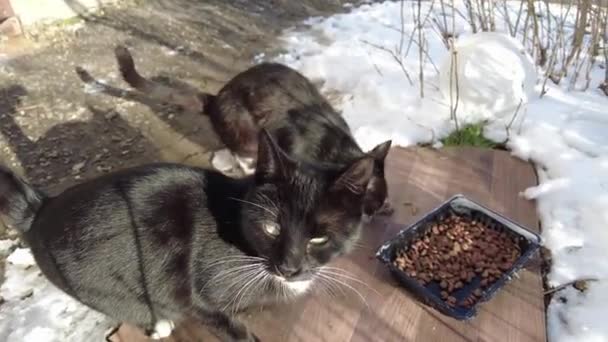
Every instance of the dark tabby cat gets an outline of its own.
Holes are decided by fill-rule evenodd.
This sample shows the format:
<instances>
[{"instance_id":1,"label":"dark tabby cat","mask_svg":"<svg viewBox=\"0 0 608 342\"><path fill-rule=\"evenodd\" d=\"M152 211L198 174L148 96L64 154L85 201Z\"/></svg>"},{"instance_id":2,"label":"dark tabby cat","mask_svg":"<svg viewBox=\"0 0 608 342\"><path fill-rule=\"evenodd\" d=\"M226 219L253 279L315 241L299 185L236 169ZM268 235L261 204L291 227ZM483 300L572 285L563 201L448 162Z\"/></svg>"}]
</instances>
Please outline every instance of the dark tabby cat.
<instances>
[{"instance_id":1,"label":"dark tabby cat","mask_svg":"<svg viewBox=\"0 0 608 342\"><path fill-rule=\"evenodd\" d=\"M275 63L263 63L252 67L238 74L232 79L215 95L204 93L192 88L177 89L147 80L137 72L131 53L124 47L118 46L115 52L122 76L129 85L158 101L180 106L184 110L208 115L215 130L229 150L233 152L247 169L247 164L255 162L255 157L258 146L257 133L263 128L267 129L281 148L293 158L311 163L328 163L342 165L348 165L366 154L357 144L347 124L341 115L336 111L307 78L295 70L284 65ZM390 148L391 140L379 145L367 154L376 160L373 178L367 193L364 210L366 215L370 216L380 211L391 212L387 200L387 186L384 174L384 160Z\"/></svg>"},{"instance_id":2,"label":"dark tabby cat","mask_svg":"<svg viewBox=\"0 0 608 342\"><path fill-rule=\"evenodd\" d=\"M143 328L150 328L160 320L180 321L186 314L197 318L224 341L254 341L258 339L232 314L250 306L288 299L306 292L315 278L324 274L323 265L352 247L360 232L363 199L374 168L374 159L365 155L341 169L331 169L294 160L281 151L266 131L262 131L259 139L256 171L254 175L239 179L230 178L218 172L172 164L154 164L112 173L70 188L56 197L49 197L28 185L6 168L0 168L0 213L4 222L20 231L31 248L38 264L50 281L71 296L118 321L131 322Z\"/></svg>"}]
</instances>

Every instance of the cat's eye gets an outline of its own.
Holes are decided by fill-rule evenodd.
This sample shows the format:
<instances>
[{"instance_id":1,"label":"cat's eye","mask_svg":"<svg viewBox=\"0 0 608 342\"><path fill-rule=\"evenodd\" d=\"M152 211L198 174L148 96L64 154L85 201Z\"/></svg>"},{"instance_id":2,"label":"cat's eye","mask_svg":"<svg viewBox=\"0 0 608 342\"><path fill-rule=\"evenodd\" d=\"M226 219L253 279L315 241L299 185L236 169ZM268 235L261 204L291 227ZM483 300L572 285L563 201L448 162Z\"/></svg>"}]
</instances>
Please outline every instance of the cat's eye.
<instances>
[{"instance_id":1,"label":"cat's eye","mask_svg":"<svg viewBox=\"0 0 608 342\"><path fill-rule=\"evenodd\" d=\"M312 244L316 245L320 245L324 244L328 241L328 237L326 236L323 236L319 237L311 238L309 242Z\"/></svg>"},{"instance_id":2,"label":"cat's eye","mask_svg":"<svg viewBox=\"0 0 608 342\"><path fill-rule=\"evenodd\" d=\"M264 232L273 237L279 236L280 230L279 226L273 223L265 223L264 225L263 223L263 228Z\"/></svg>"}]
</instances>

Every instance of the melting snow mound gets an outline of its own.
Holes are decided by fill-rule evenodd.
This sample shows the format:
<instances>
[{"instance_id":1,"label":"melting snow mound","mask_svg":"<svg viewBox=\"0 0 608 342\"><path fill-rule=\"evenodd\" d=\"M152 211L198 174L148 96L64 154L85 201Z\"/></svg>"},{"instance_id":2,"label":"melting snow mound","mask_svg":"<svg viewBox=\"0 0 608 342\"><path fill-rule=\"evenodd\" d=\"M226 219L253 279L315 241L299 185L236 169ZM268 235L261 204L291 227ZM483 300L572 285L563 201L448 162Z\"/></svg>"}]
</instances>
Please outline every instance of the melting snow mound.
<instances>
[{"instance_id":1,"label":"melting snow mound","mask_svg":"<svg viewBox=\"0 0 608 342\"><path fill-rule=\"evenodd\" d=\"M440 68L440 90L449 104L451 90L453 103L458 99L459 113L466 112L471 112L484 117L500 113L504 115L511 114L522 104L526 104L533 93L537 78L535 65L520 42L506 34L494 32L482 32L465 36L456 40L456 57L452 58L452 53L447 54Z\"/></svg>"}]
</instances>

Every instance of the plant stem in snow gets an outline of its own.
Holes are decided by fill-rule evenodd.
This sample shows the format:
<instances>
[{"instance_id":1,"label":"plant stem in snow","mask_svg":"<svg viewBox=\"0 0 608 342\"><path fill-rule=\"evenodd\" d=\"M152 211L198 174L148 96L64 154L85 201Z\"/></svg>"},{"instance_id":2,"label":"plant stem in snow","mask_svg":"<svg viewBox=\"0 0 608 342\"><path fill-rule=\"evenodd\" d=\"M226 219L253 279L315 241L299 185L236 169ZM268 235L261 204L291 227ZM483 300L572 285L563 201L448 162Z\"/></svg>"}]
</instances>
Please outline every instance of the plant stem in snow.
<instances>
[{"instance_id":1,"label":"plant stem in snow","mask_svg":"<svg viewBox=\"0 0 608 342\"><path fill-rule=\"evenodd\" d=\"M562 75L566 75L569 67L574 59L578 60L581 52L588 20L588 14L591 7L591 0L579 0L579 3L577 7L577 12L574 36L573 38L572 47L569 54L564 63L562 69Z\"/></svg>"},{"instance_id":2,"label":"plant stem in snow","mask_svg":"<svg viewBox=\"0 0 608 342\"><path fill-rule=\"evenodd\" d=\"M519 27L520 21L521 23L521 18L523 13L525 1L521 0L520 5L518 12L517 18L515 23L513 32L514 32L513 36L514 38L517 34Z\"/></svg>"},{"instance_id":3,"label":"plant stem in snow","mask_svg":"<svg viewBox=\"0 0 608 342\"><path fill-rule=\"evenodd\" d=\"M473 33L477 33L476 20L471 0L465 0L464 2L466 7L469 18L469 22ZM452 7L454 7L454 4L452 0ZM455 20L455 17L452 19ZM443 0L442 0L442 2L443 4Z\"/></svg>"},{"instance_id":4,"label":"plant stem in snow","mask_svg":"<svg viewBox=\"0 0 608 342\"><path fill-rule=\"evenodd\" d=\"M400 3L400 41L398 51L398 53L401 57L403 54L403 48L405 33L405 20L404 15L405 17L404 10L404 0L401 0Z\"/></svg>"},{"instance_id":5,"label":"plant stem in snow","mask_svg":"<svg viewBox=\"0 0 608 342\"><path fill-rule=\"evenodd\" d=\"M585 85L583 91L588 90L591 82L591 72L595 63L596 58L597 54L597 48L599 44L601 35L600 31L601 23L601 10L599 7L595 8L592 7L591 30L592 38L587 50L588 61L586 70L585 75Z\"/></svg>"},{"instance_id":6,"label":"plant stem in snow","mask_svg":"<svg viewBox=\"0 0 608 342\"><path fill-rule=\"evenodd\" d=\"M604 71L605 69L604 82L598 87L608 96L608 7L606 7L606 11L603 17L603 22L601 23L602 29L603 48L604 60Z\"/></svg>"},{"instance_id":7,"label":"plant stem in snow","mask_svg":"<svg viewBox=\"0 0 608 342\"><path fill-rule=\"evenodd\" d=\"M411 78L406 68L405 67L403 60L400 55L399 56L396 52L389 49L383 46L377 45L367 41L363 40L361 40L361 42L375 48L385 52L389 53L392 57L398 64L403 72L410 85L414 85L414 83Z\"/></svg>"},{"instance_id":8,"label":"plant stem in snow","mask_svg":"<svg viewBox=\"0 0 608 342\"><path fill-rule=\"evenodd\" d=\"M506 1L502 1L502 4L505 18L505 22L507 26L509 33L512 37L515 37L516 35L516 31L515 31L512 23L510 18L508 6Z\"/></svg>"},{"instance_id":9,"label":"plant stem in snow","mask_svg":"<svg viewBox=\"0 0 608 342\"><path fill-rule=\"evenodd\" d=\"M423 52L424 48L423 33L423 29L421 17L421 0L417 0L417 20L419 51L419 70L420 92L420 97L424 99L424 64L423 66L424 58L424 54Z\"/></svg>"},{"instance_id":10,"label":"plant stem in snow","mask_svg":"<svg viewBox=\"0 0 608 342\"><path fill-rule=\"evenodd\" d=\"M533 54L535 58L535 62L539 65L543 66L545 62L546 54L542 51L542 47L540 42L538 17L536 13L535 5L534 0L528 0L528 14L532 19L532 25L533 32L532 41L532 48Z\"/></svg>"},{"instance_id":11,"label":"plant stem in snow","mask_svg":"<svg viewBox=\"0 0 608 342\"><path fill-rule=\"evenodd\" d=\"M518 115L520 110L523 103L523 99L520 99L520 101L517 106L515 111L508 125L505 127L506 131L507 137L504 143L508 142L510 139L510 131L512 126L516 119Z\"/></svg>"},{"instance_id":12,"label":"plant stem in snow","mask_svg":"<svg viewBox=\"0 0 608 342\"><path fill-rule=\"evenodd\" d=\"M490 0L488 1L489 5L488 4L489 11L490 31L492 31L492 32L496 30L495 17L495 13L494 0Z\"/></svg>"},{"instance_id":13,"label":"plant stem in snow","mask_svg":"<svg viewBox=\"0 0 608 342\"><path fill-rule=\"evenodd\" d=\"M451 41L452 48L451 53L450 76L450 84L449 88L450 94L450 99L451 119L454 120L456 131L457 132L460 130L457 116L457 111L459 99L459 91L457 61L457 51L454 36ZM455 19L455 12L454 0L451 0L453 19ZM455 20L452 20L452 29L455 33ZM456 98L454 102L454 82L455 86Z\"/></svg>"}]
</instances>

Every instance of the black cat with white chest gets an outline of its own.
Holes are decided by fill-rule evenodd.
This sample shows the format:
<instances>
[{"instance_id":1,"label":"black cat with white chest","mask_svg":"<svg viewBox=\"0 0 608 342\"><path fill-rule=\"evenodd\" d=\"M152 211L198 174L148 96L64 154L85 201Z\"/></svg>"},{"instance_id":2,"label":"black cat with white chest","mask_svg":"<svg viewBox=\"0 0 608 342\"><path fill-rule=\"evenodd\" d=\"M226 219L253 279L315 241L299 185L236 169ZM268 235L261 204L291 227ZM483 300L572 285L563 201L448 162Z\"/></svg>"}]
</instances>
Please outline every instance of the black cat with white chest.
<instances>
[{"instance_id":1,"label":"black cat with white chest","mask_svg":"<svg viewBox=\"0 0 608 342\"><path fill-rule=\"evenodd\" d=\"M20 231L30 247L39 266L48 279L72 297L120 322L128 322L148 330L161 320L179 321L187 317L195 317L224 341L256 341L256 336L234 317L235 313L251 306L287 300L307 292L327 263L350 249L358 237L361 224L363 198L374 170L374 158L365 156L340 169L327 168L294 161L280 150L265 130L260 135L256 172L252 177L233 179L212 171L172 164L156 164L115 172L70 188L55 197L50 197L28 185L7 169L0 167L0 213L4 222Z\"/></svg>"}]
</instances>

